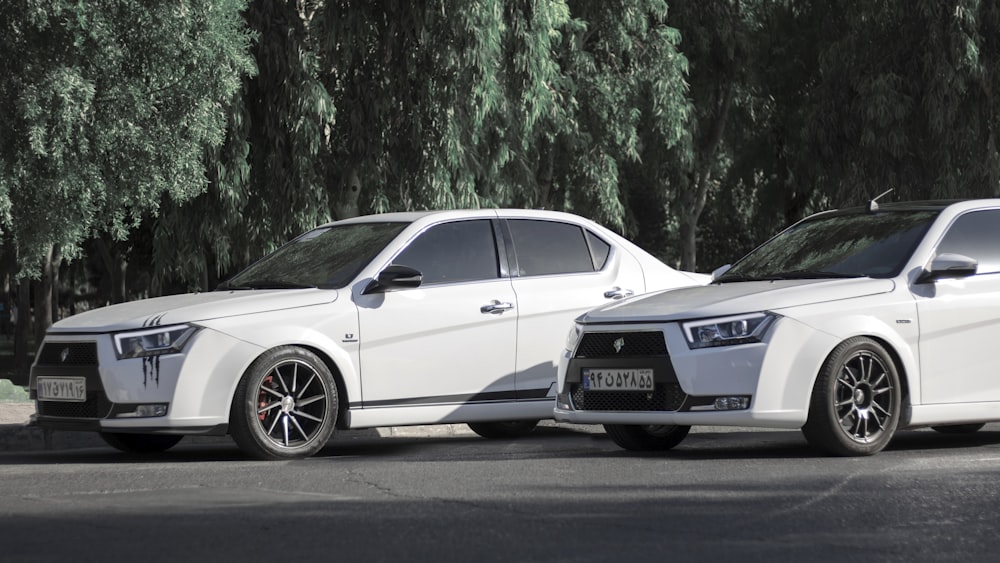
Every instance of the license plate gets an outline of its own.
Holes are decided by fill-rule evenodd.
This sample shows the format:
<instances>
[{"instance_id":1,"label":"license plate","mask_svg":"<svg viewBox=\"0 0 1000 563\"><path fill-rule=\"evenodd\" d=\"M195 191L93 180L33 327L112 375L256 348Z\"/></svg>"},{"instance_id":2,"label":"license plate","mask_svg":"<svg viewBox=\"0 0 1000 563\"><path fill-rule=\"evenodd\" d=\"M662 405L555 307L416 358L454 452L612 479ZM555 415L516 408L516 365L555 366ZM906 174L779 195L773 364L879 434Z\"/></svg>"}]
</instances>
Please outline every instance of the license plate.
<instances>
[{"instance_id":1,"label":"license plate","mask_svg":"<svg viewBox=\"0 0 1000 563\"><path fill-rule=\"evenodd\" d=\"M48 401L59 401L82 402L86 401L86 379L82 377L39 377L37 380L37 396L39 400Z\"/></svg>"},{"instance_id":2,"label":"license plate","mask_svg":"<svg viewBox=\"0 0 1000 563\"><path fill-rule=\"evenodd\" d=\"M653 369L649 368L631 369L619 369L613 368L607 369L583 368L582 373L582 381L584 389L600 391L654 391Z\"/></svg>"}]
</instances>

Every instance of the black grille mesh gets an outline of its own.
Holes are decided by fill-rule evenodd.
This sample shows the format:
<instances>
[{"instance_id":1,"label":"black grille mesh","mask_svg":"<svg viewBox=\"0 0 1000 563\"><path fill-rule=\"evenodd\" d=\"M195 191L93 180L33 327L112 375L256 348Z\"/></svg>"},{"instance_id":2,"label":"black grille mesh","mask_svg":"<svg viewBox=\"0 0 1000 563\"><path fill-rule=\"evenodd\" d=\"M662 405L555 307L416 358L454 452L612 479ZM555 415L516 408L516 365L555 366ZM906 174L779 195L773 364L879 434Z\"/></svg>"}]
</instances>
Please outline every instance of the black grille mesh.
<instances>
[{"instance_id":1,"label":"black grille mesh","mask_svg":"<svg viewBox=\"0 0 1000 563\"><path fill-rule=\"evenodd\" d=\"M571 393L574 406L576 410L585 411L675 411L680 408L686 396L678 384L674 383L656 383L653 393L638 391L586 391L581 384L571 384Z\"/></svg>"},{"instance_id":2,"label":"black grille mesh","mask_svg":"<svg viewBox=\"0 0 1000 563\"><path fill-rule=\"evenodd\" d=\"M112 406L103 392L88 393L87 402L70 402L40 401L36 403L39 416L45 416L71 418L106 418L110 413Z\"/></svg>"},{"instance_id":3,"label":"black grille mesh","mask_svg":"<svg viewBox=\"0 0 1000 563\"><path fill-rule=\"evenodd\" d=\"M95 342L81 342L65 343L51 342L44 344L39 352L37 360L37 365L54 366L96 366L98 362L97 347ZM62 358L65 352L65 359Z\"/></svg>"},{"instance_id":4,"label":"black grille mesh","mask_svg":"<svg viewBox=\"0 0 1000 563\"><path fill-rule=\"evenodd\" d=\"M584 334L577 348L575 357L580 358L650 356L664 356L668 354L662 332L654 331L621 333L611 332L592 332ZM616 351L616 341L620 343Z\"/></svg>"}]
</instances>

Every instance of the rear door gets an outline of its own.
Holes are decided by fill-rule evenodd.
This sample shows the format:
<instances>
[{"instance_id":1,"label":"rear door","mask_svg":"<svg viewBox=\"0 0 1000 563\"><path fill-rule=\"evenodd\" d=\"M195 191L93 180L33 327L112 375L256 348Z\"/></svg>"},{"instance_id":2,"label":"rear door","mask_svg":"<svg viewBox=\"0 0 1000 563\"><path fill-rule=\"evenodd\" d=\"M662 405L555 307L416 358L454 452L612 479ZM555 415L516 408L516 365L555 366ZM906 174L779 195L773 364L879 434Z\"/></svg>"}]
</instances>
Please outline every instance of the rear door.
<instances>
[{"instance_id":1,"label":"rear door","mask_svg":"<svg viewBox=\"0 0 1000 563\"><path fill-rule=\"evenodd\" d=\"M556 371L567 333L576 317L595 307L620 297L644 292L645 286L642 269L632 256L584 227L570 222L521 218L504 220L508 237L512 282L519 306L517 338L517 391L519 400L550 400L555 394Z\"/></svg>"}]
</instances>

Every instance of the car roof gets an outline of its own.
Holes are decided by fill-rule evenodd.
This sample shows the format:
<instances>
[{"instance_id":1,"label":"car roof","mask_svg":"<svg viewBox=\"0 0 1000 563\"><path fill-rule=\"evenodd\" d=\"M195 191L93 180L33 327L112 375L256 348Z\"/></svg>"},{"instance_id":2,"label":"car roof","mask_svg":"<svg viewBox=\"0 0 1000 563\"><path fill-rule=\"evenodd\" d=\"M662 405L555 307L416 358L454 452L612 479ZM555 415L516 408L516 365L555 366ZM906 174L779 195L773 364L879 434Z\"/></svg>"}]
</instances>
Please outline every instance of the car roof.
<instances>
[{"instance_id":1,"label":"car roof","mask_svg":"<svg viewBox=\"0 0 1000 563\"><path fill-rule=\"evenodd\" d=\"M950 199L948 200L924 200L897 202L877 202L872 209L871 204L864 206L855 206L818 212L805 219L809 219L827 216L837 216L885 212L940 211L953 206L964 210L982 207L1000 207L1000 199Z\"/></svg>"},{"instance_id":2,"label":"car roof","mask_svg":"<svg viewBox=\"0 0 1000 563\"><path fill-rule=\"evenodd\" d=\"M484 217L493 218L531 218L569 221L597 226L594 222L583 217L568 213L548 210L482 208L478 209L432 210L401 212L390 212L360 216L328 223L320 226L341 225L363 223L371 223L398 222L411 223L431 217L445 219L480 218Z\"/></svg>"}]
</instances>

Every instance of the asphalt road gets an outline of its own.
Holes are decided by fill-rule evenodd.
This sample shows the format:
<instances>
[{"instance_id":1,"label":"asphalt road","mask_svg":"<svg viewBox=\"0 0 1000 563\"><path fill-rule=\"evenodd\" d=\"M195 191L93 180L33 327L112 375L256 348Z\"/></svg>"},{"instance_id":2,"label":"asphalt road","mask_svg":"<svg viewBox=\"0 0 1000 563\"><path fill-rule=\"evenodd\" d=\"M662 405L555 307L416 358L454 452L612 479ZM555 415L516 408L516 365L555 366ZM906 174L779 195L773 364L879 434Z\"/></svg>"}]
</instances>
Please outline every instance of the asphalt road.
<instances>
[{"instance_id":1,"label":"asphalt road","mask_svg":"<svg viewBox=\"0 0 1000 563\"><path fill-rule=\"evenodd\" d=\"M946 436L927 430L902 432L891 448L874 457L841 459L818 456L797 433L727 429L692 433L678 448L664 454L638 455L620 450L603 434L547 425L528 438L510 442L487 441L473 436L407 437L362 436L334 441L315 458L291 462L249 462L229 443L189 444L152 458L129 457L104 447L0 454L0 529L3 561L345 561L907 561L996 561L1000 548L997 530L1000 517L1000 423L969 437Z\"/></svg>"}]
</instances>

